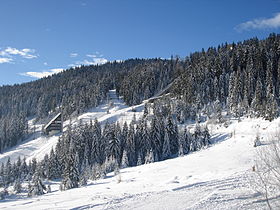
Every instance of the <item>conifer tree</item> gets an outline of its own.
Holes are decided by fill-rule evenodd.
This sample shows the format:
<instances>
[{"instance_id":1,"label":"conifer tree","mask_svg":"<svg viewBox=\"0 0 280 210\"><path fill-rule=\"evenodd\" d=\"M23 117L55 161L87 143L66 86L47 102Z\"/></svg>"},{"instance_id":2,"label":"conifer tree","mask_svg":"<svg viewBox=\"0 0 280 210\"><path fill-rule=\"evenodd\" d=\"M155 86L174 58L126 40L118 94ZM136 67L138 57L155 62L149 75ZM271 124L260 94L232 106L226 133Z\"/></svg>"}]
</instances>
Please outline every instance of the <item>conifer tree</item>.
<instances>
[{"instance_id":1,"label":"conifer tree","mask_svg":"<svg viewBox=\"0 0 280 210\"><path fill-rule=\"evenodd\" d=\"M207 126L205 126L203 130L201 136L202 134L202 138L203 146L209 146L207 145L211 144L210 139L210 134Z\"/></svg>"},{"instance_id":2,"label":"conifer tree","mask_svg":"<svg viewBox=\"0 0 280 210\"><path fill-rule=\"evenodd\" d=\"M160 156L161 158L162 150L162 133L158 119L159 118L153 117L151 123L151 133L150 131L151 145L152 149L156 155L158 159Z\"/></svg>"},{"instance_id":3,"label":"conifer tree","mask_svg":"<svg viewBox=\"0 0 280 210\"><path fill-rule=\"evenodd\" d=\"M7 186L13 181L12 176L12 166L10 158L10 156L7 161L5 166L4 177L4 185Z\"/></svg>"},{"instance_id":4,"label":"conifer tree","mask_svg":"<svg viewBox=\"0 0 280 210\"><path fill-rule=\"evenodd\" d=\"M52 148L50 153L49 164L49 178L52 179L59 178L61 174L61 173L58 160L57 159L57 154L55 154L53 148Z\"/></svg>"},{"instance_id":5,"label":"conifer tree","mask_svg":"<svg viewBox=\"0 0 280 210\"><path fill-rule=\"evenodd\" d=\"M146 153L145 162L145 164L147 164L155 162L153 151L151 148L150 151Z\"/></svg>"},{"instance_id":6,"label":"conifer tree","mask_svg":"<svg viewBox=\"0 0 280 210\"><path fill-rule=\"evenodd\" d=\"M137 152L136 151L135 136L134 123L131 122L129 126L129 129L126 142L127 152L127 153L128 158L129 166L133 166L137 164L137 155L136 157Z\"/></svg>"},{"instance_id":7,"label":"conifer tree","mask_svg":"<svg viewBox=\"0 0 280 210\"><path fill-rule=\"evenodd\" d=\"M140 152L138 155L137 162L137 166L142 165L142 158Z\"/></svg>"},{"instance_id":8,"label":"conifer tree","mask_svg":"<svg viewBox=\"0 0 280 210\"><path fill-rule=\"evenodd\" d=\"M273 93L268 93L267 99L265 113L266 111L266 116L265 116L267 120L271 121L277 117L278 117L279 112L278 109L278 105Z\"/></svg>"},{"instance_id":9,"label":"conifer tree","mask_svg":"<svg viewBox=\"0 0 280 210\"><path fill-rule=\"evenodd\" d=\"M78 187L79 179L78 162L79 164L79 156L77 152L75 152L75 148L74 147L73 142L71 142L70 147L70 153L66 160L65 164L65 168L63 173L62 188L64 190Z\"/></svg>"},{"instance_id":10,"label":"conifer tree","mask_svg":"<svg viewBox=\"0 0 280 210\"><path fill-rule=\"evenodd\" d=\"M120 143L118 138L117 137L116 131L116 127L112 125L111 128L106 135L106 137L108 140L108 153L109 157L110 157L117 161L119 159L120 153Z\"/></svg>"},{"instance_id":11,"label":"conifer tree","mask_svg":"<svg viewBox=\"0 0 280 210\"><path fill-rule=\"evenodd\" d=\"M162 157L164 160L170 157L171 156L170 141L170 136L166 130L164 137L163 149L162 153Z\"/></svg>"},{"instance_id":12,"label":"conifer tree","mask_svg":"<svg viewBox=\"0 0 280 210\"><path fill-rule=\"evenodd\" d=\"M41 179L41 174L42 176L40 168L41 167L37 167L34 174L32 178L32 183L29 190L29 196L43 195L44 194L46 190L46 186L43 183Z\"/></svg>"},{"instance_id":13,"label":"conifer tree","mask_svg":"<svg viewBox=\"0 0 280 210\"><path fill-rule=\"evenodd\" d=\"M20 180L26 180L27 176L29 172L29 169L26 163L26 158L24 157L22 161L22 163L20 169L21 175Z\"/></svg>"},{"instance_id":14,"label":"conifer tree","mask_svg":"<svg viewBox=\"0 0 280 210\"><path fill-rule=\"evenodd\" d=\"M170 146L170 150L171 154L178 154L178 130L177 123L176 125L172 119L171 115L169 115L167 119L165 133L166 131L166 135L168 135L169 142Z\"/></svg>"},{"instance_id":15,"label":"conifer tree","mask_svg":"<svg viewBox=\"0 0 280 210\"><path fill-rule=\"evenodd\" d=\"M13 189L15 193L20 193L22 191L22 187L21 182L19 179L16 179L14 183L14 185Z\"/></svg>"},{"instance_id":16,"label":"conifer tree","mask_svg":"<svg viewBox=\"0 0 280 210\"><path fill-rule=\"evenodd\" d=\"M262 85L260 79L257 80L256 90L255 88L255 93L252 103L252 105L251 105L254 110L256 114L256 117L260 117L261 116L263 111L262 96L263 95L262 92Z\"/></svg>"},{"instance_id":17,"label":"conifer tree","mask_svg":"<svg viewBox=\"0 0 280 210\"><path fill-rule=\"evenodd\" d=\"M128 156L126 150L124 150L123 153L121 165L121 168L125 168L129 166Z\"/></svg>"},{"instance_id":18,"label":"conifer tree","mask_svg":"<svg viewBox=\"0 0 280 210\"><path fill-rule=\"evenodd\" d=\"M185 137L187 136L185 136L187 131L186 127L185 130L182 132L181 133L179 136L179 153L178 151L179 156L183 156L183 155L187 154L187 143Z\"/></svg>"}]
</instances>

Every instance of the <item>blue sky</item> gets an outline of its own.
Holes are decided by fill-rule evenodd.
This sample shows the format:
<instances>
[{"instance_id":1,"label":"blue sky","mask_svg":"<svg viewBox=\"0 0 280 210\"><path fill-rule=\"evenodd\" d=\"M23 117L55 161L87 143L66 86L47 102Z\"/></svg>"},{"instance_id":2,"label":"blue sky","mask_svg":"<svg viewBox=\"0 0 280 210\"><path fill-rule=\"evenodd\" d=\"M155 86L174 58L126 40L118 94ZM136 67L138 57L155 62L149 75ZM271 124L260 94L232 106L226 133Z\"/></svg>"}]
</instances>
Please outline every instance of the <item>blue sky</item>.
<instances>
[{"instance_id":1,"label":"blue sky","mask_svg":"<svg viewBox=\"0 0 280 210\"><path fill-rule=\"evenodd\" d=\"M107 61L120 60L131 58L148 58L157 57L168 58L172 55L187 56L191 52L197 51L226 42L239 41L253 37L264 38L272 32L280 33L280 0L4 0L1 1L0 14L1 27L0 36L0 85L20 83L30 81L59 71L74 66L85 64L103 63Z\"/></svg>"}]
</instances>

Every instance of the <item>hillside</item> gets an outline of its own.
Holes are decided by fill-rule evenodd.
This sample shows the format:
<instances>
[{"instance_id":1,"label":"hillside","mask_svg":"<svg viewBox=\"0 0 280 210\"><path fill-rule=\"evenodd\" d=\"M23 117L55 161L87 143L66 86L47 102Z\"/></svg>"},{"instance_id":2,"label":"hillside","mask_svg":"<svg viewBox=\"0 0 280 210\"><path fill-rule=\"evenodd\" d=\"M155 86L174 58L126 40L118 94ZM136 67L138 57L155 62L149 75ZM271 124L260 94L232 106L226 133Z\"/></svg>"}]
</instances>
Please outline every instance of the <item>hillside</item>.
<instances>
[{"instance_id":1,"label":"hillside","mask_svg":"<svg viewBox=\"0 0 280 210\"><path fill-rule=\"evenodd\" d=\"M278 48L280 41L280 35L272 34L262 41L255 38L232 44L227 43L191 54L183 59L178 57L169 59L132 59L120 62L110 62L100 65L82 66L68 69L58 74L25 84L0 87L0 199L4 200L3 208L46 208L48 198L59 201L52 208L118 208L159 209L164 204L167 208L216 209L245 208L253 209L265 207L264 192L269 192L272 204L276 205L279 188L277 180L280 146L273 148L278 141L280 82L280 54ZM52 136L42 135L42 126L60 112L64 123L63 132ZM256 164L256 159L262 157L257 151L266 148L271 149L262 153L263 161L273 165L261 165L261 161ZM263 180L255 180L262 177L273 186L267 186ZM262 142L260 147L255 148L257 140ZM265 187L265 191L257 189L259 187Z\"/></svg>"},{"instance_id":2,"label":"hillside","mask_svg":"<svg viewBox=\"0 0 280 210\"><path fill-rule=\"evenodd\" d=\"M128 107L122 100L117 97L115 89L114 90L109 91L109 103L105 103L95 108L93 108L75 118L76 119L71 120L71 124L74 126L80 122L84 123L88 123L96 119L103 124L107 121L111 123L118 121L123 123L125 122L130 122L134 116L139 119L142 114L144 103L133 107L136 112L132 112L132 107ZM35 158L41 160L44 158L45 154L49 154L53 147L54 149L61 134L54 135L49 137L41 133L42 124L35 124L36 132L30 138L23 140L23 143L10 149L4 153L0 154L0 163L6 163L7 159L10 158L11 162L15 162L19 157L23 158L25 157L28 162ZM70 120L64 121L64 126L63 130L66 131L69 124ZM30 120L30 125L33 126L32 121L34 120ZM109 109L109 113L107 112Z\"/></svg>"},{"instance_id":3,"label":"hillside","mask_svg":"<svg viewBox=\"0 0 280 210\"><path fill-rule=\"evenodd\" d=\"M228 128L221 127L218 125L210 125L214 136L211 140L214 144L208 148L190 154L183 157L168 160L125 169L121 169L120 174L116 176L112 173L107 175L104 179L90 182L87 186L62 192L59 191L56 182L52 182L52 188L53 192L45 195L31 198L19 197L16 201L13 197L0 204L0 209L86 209L90 208L97 209L163 209L212 209L266 209L266 204L260 194L256 193L251 185L254 178L254 172L252 172L252 167L255 163L256 148L253 145L257 129L264 144L268 135L272 135L277 129L280 121L280 119L270 122L258 119L250 119L248 118L241 121L233 120Z\"/></svg>"},{"instance_id":4,"label":"hillside","mask_svg":"<svg viewBox=\"0 0 280 210\"><path fill-rule=\"evenodd\" d=\"M140 210L252 210L259 209L280 210L280 9L280 0L236 1L147 0L135 1L73 0L47 1L25 0L1 1L0 67L0 209L37 210L133 209Z\"/></svg>"},{"instance_id":5,"label":"hillside","mask_svg":"<svg viewBox=\"0 0 280 210\"><path fill-rule=\"evenodd\" d=\"M90 109L98 106L107 100L109 89L116 89L117 96L121 96L127 106L140 105L143 101L162 93L170 93L171 97L176 100L171 105L175 107L169 112L181 123L195 119L202 112L208 112L208 116L222 109L227 109L230 114L235 117L241 117L250 114L251 117L262 117L268 120L272 120L278 116L280 77L280 54L278 48L280 41L280 34L270 34L266 39L260 40L256 38L249 39L242 42L228 44L226 43L197 52L193 52L185 58L175 57L168 59L131 59L120 62L108 62L102 65L82 66L68 69L58 74L20 85L6 86L0 87L0 153L22 142L27 136L32 135L32 128L28 127L28 118L35 118L39 122L61 111L65 120L78 116ZM168 98L164 103L171 103Z\"/></svg>"}]
</instances>

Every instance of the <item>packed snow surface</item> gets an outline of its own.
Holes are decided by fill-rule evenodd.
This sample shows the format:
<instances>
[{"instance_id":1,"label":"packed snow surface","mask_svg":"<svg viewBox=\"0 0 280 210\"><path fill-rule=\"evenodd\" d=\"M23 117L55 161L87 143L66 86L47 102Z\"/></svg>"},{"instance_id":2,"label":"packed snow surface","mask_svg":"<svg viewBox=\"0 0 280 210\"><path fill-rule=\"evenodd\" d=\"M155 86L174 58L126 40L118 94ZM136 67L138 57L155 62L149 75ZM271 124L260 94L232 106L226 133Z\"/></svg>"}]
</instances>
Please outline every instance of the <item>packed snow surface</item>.
<instances>
[{"instance_id":1,"label":"packed snow surface","mask_svg":"<svg viewBox=\"0 0 280 210\"><path fill-rule=\"evenodd\" d=\"M0 209L146 209L267 209L266 204L260 194L256 193L252 186L254 173L252 169L255 163L256 148L252 146L258 132L262 142L266 142L268 137L273 137L277 131L280 119L271 122L259 119L244 118L240 121L233 119L227 128L221 125L208 125L211 135L213 144L209 147L197 152L192 153L185 156L145 165L130 168L122 169L120 175L109 174L103 179L90 182L87 186L60 192L57 183L52 183L52 193L32 198L18 197L0 202ZM8 155L14 156L23 153L30 158L39 156L53 146L58 136L54 136L45 140L41 137L27 142L0 156L1 159ZM123 105L118 99L115 99L115 106L108 115L106 105L97 108L79 117L79 119L91 119L97 117L99 121L122 119L129 120L133 115L130 108ZM142 111L143 105L140 105L138 111Z\"/></svg>"}]
</instances>

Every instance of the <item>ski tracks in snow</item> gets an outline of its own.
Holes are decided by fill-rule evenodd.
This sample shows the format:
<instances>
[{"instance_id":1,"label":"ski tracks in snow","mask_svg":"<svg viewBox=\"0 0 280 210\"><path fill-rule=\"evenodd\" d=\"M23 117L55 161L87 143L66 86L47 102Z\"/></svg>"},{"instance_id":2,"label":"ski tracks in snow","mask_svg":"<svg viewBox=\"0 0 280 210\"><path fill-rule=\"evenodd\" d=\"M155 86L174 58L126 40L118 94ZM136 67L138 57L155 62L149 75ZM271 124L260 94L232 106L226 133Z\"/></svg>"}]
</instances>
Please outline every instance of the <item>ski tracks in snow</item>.
<instances>
[{"instance_id":1,"label":"ski tracks in snow","mask_svg":"<svg viewBox=\"0 0 280 210\"><path fill-rule=\"evenodd\" d=\"M118 198L111 198L105 205L95 206L98 209L154 209L158 210L167 209L186 209L190 210L207 209L265 209L266 207L264 201L262 206L258 201L262 199L262 197L252 189L249 187L250 180L247 173L237 174L223 179L200 182L174 188L170 190L158 192L149 192L126 196L122 196Z\"/></svg>"}]
</instances>

